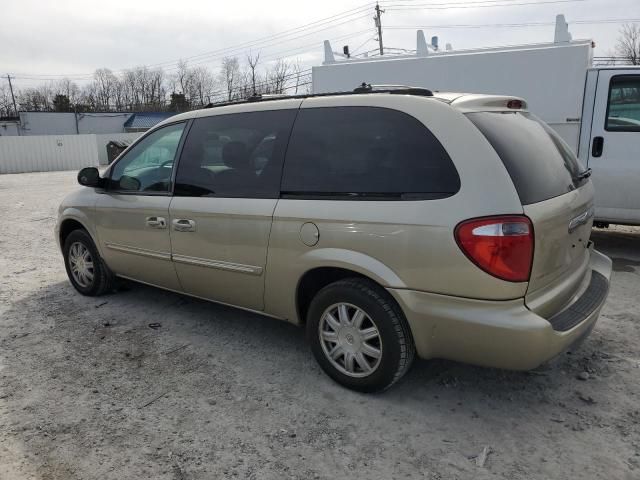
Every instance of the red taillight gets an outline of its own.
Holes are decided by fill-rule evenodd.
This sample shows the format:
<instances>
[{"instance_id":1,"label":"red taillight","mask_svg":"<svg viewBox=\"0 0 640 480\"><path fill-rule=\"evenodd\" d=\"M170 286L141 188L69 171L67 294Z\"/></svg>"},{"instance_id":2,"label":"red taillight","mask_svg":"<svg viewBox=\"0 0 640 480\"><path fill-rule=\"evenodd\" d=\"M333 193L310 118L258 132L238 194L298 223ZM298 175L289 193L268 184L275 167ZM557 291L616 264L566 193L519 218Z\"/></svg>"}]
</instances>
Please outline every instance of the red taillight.
<instances>
[{"instance_id":1,"label":"red taillight","mask_svg":"<svg viewBox=\"0 0 640 480\"><path fill-rule=\"evenodd\" d=\"M455 238L460 248L467 256L471 260L483 270L492 275L501 279L514 282L523 282L528 281L530 277L534 246L533 226L526 216L510 215L489 217L468 220L460 223L455 230Z\"/></svg>"}]
</instances>

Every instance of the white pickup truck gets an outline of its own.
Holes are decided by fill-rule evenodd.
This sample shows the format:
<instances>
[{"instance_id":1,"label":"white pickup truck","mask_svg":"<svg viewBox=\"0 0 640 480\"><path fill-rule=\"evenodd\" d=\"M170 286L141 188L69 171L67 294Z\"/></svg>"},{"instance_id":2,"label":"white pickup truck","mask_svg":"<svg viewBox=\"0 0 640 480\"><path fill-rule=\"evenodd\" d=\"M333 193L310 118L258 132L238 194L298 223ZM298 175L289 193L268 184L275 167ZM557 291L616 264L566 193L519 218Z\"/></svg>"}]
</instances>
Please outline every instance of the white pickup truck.
<instances>
[{"instance_id":1,"label":"white pickup truck","mask_svg":"<svg viewBox=\"0 0 640 480\"><path fill-rule=\"evenodd\" d=\"M554 42L507 47L441 51L426 43L423 31L418 30L416 54L388 55L364 58L337 60L329 43L325 41L325 62L320 66L312 67L313 93L350 90L363 82L374 84L403 84L443 91L511 95L526 99L530 110L556 130L576 153L585 167L591 168L596 192L595 219L597 225L619 224L640 225L640 67L592 67L594 44L592 40L572 40L563 16L558 14Z\"/></svg>"},{"instance_id":2,"label":"white pickup truck","mask_svg":"<svg viewBox=\"0 0 640 480\"><path fill-rule=\"evenodd\" d=\"M582 163L591 168L596 195L596 222L602 226L611 223L640 225L640 67L608 68L591 68L587 72L584 94L579 141L577 151Z\"/></svg>"}]
</instances>

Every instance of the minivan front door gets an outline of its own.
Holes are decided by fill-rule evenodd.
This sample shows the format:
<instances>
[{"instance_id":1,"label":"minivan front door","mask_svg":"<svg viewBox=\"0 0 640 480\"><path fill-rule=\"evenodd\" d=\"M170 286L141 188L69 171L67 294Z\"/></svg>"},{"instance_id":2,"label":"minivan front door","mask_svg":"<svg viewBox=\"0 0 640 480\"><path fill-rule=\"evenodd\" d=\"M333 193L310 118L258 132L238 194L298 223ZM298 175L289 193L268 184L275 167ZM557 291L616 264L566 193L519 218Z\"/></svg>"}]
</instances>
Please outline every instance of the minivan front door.
<instances>
[{"instance_id":1,"label":"minivan front door","mask_svg":"<svg viewBox=\"0 0 640 480\"><path fill-rule=\"evenodd\" d=\"M588 164L591 169L595 192L596 219L601 221L640 224L640 146L640 70L599 70L594 110Z\"/></svg>"},{"instance_id":2,"label":"minivan front door","mask_svg":"<svg viewBox=\"0 0 640 480\"><path fill-rule=\"evenodd\" d=\"M178 150L185 126L183 122L162 127L148 135L132 147L112 166L106 192L98 197L96 204L96 220L98 236L104 259L112 271L121 276L174 290L181 290L171 258L169 219L170 190L174 159Z\"/></svg>"},{"instance_id":3,"label":"minivan front door","mask_svg":"<svg viewBox=\"0 0 640 480\"><path fill-rule=\"evenodd\" d=\"M274 110L208 116L194 120L179 161L173 199L170 206L170 230L173 261L184 292L195 296L255 310L262 310L264 306L263 294L267 253L273 213L278 200L280 180L285 149L300 100L280 100L269 106Z\"/></svg>"}]
</instances>

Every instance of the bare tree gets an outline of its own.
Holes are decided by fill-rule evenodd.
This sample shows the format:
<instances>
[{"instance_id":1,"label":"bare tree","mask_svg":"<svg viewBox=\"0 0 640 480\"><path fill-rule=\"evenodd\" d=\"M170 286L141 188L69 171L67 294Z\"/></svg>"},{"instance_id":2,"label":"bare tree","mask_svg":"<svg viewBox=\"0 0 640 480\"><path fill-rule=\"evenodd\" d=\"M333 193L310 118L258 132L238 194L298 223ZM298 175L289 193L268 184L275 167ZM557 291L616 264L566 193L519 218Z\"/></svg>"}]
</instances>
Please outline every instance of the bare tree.
<instances>
[{"instance_id":1,"label":"bare tree","mask_svg":"<svg viewBox=\"0 0 640 480\"><path fill-rule=\"evenodd\" d=\"M225 57L222 61L222 65L220 73L220 80L226 91L226 100L229 101L233 100L237 95L237 91L241 78L241 74L239 62L236 57Z\"/></svg>"},{"instance_id":2,"label":"bare tree","mask_svg":"<svg viewBox=\"0 0 640 480\"><path fill-rule=\"evenodd\" d=\"M116 76L112 72L112 71L106 68L105 68L95 70L93 83L94 83L95 100L98 108L100 109L109 110L112 102L117 80Z\"/></svg>"},{"instance_id":3,"label":"bare tree","mask_svg":"<svg viewBox=\"0 0 640 480\"><path fill-rule=\"evenodd\" d=\"M17 96L17 101L20 105L20 109L30 111L50 111L54 107L52 102L53 98L51 84L47 83L34 88L30 88L20 91Z\"/></svg>"},{"instance_id":4,"label":"bare tree","mask_svg":"<svg viewBox=\"0 0 640 480\"><path fill-rule=\"evenodd\" d=\"M190 99L193 105L204 106L211 102L211 95L216 85L215 79L209 70L205 67L198 67L191 70L190 75L190 87L191 85Z\"/></svg>"},{"instance_id":5,"label":"bare tree","mask_svg":"<svg viewBox=\"0 0 640 480\"><path fill-rule=\"evenodd\" d=\"M6 85L0 85L0 117L5 116L12 116L15 114L11 95L9 87L5 84Z\"/></svg>"},{"instance_id":6,"label":"bare tree","mask_svg":"<svg viewBox=\"0 0 640 480\"><path fill-rule=\"evenodd\" d=\"M51 88L53 96L62 95L68 98L71 105L75 104L79 101L80 95L80 89L78 85L74 82L67 78L64 78L53 83Z\"/></svg>"},{"instance_id":7,"label":"bare tree","mask_svg":"<svg viewBox=\"0 0 640 480\"><path fill-rule=\"evenodd\" d=\"M634 65L640 65L640 25L636 24L624 24L621 29L616 48L616 54L624 59L628 63Z\"/></svg>"},{"instance_id":8,"label":"bare tree","mask_svg":"<svg viewBox=\"0 0 640 480\"><path fill-rule=\"evenodd\" d=\"M260 51L255 56L250 52L247 56L247 63L249 68L249 72L251 83L252 88L251 95L257 95L258 91L256 89L256 71L260 56Z\"/></svg>"},{"instance_id":9,"label":"bare tree","mask_svg":"<svg viewBox=\"0 0 640 480\"><path fill-rule=\"evenodd\" d=\"M285 60L279 59L267 72L266 76L269 88L269 93L280 94L284 93L290 70L290 64Z\"/></svg>"},{"instance_id":10,"label":"bare tree","mask_svg":"<svg viewBox=\"0 0 640 480\"><path fill-rule=\"evenodd\" d=\"M177 70L175 75L177 86L180 90L180 93L187 94L189 90L189 80L190 74L187 62L183 60L178 61Z\"/></svg>"},{"instance_id":11,"label":"bare tree","mask_svg":"<svg viewBox=\"0 0 640 480\"><path fill-rule=\"evenodd\" d=\"M250 88L248 73L242 71L236 57L230 57L223 60L223 66L218 78L204 66L189 68L186 62L180 61L176 74L169 76L160 68L154 69L144 66L136 67L125 71L117 75L107 68L96 69L92 80L81 88L74 82L66 78L58 81L45 83L34 88L24 89L16 92L16 98L22 109L37 111L77 111L82 112L106 110L119 110L140 111L173 109L185 110L192 106L202 106L217 100L231 100L247 93ZM0 84L0 115L8 115L13 111L11 97L7 86ZM226 93L219 96L215 91L223 85ZM255 89L260 88L256 82Z\"/></svg>"},{"instance_id":12,"label":"bare tree","mask_svg":"<svg viewBox=\"0 0 640 480\"><path fill-rule=\"evenodd\" d=\"M123 92L124 102L126 106L130 111L135 110L139 103L139 99L137 97L137 87L136 72L133 70L126 70L123 74L120 80L122 87Z\"/></svg>"}]
</instances>

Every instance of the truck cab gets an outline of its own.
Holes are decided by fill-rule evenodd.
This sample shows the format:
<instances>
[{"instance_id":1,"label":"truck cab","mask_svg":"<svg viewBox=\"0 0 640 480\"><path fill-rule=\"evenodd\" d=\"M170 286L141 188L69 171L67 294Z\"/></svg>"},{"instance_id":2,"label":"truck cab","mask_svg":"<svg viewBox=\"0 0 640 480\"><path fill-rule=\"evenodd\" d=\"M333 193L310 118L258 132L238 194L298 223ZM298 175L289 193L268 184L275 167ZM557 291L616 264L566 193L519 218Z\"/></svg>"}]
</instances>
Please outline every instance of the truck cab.
<instances>
[{"instance_id":1,"label":"truck cab","mask_svg":"<svg viewBox=\"0 0 640 480\"><path fill-rule=\"evenodd\" d=\"M586 77L578 155L582 163L590 168L595 189L595 219L597 225L604 226L610 223L634 225L640 225L640 67L623 67L588 68Z\"/></svg>"}]
</instances>

